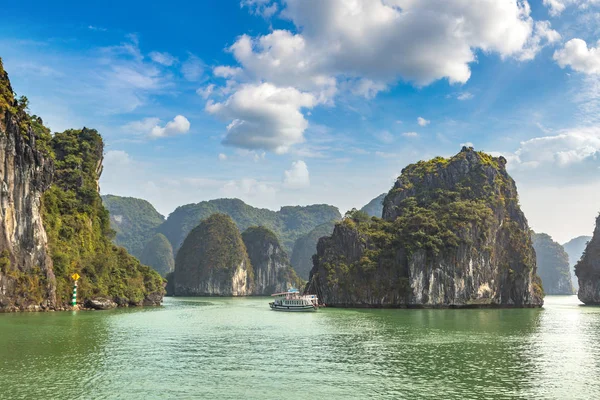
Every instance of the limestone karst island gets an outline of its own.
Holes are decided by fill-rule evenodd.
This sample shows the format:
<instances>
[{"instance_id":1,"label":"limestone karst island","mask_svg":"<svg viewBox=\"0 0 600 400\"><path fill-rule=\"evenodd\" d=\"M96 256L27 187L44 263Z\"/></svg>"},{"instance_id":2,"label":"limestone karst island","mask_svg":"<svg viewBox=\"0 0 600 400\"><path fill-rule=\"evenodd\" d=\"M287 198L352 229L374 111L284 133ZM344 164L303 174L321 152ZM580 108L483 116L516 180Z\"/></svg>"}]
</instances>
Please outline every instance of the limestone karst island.
<instances>
[{"instance_id":1,"label":"limestone karst island","mask_svg":"<svg viewBox=\"0 0 600 400\"><path fill-rule=\"evenodd\" d=\"M600 399L600 27L600 2L593 0L235 0L161 3L154 1L49 3L36 0L2 4L0 31L0 399L416 399Z\"/></svg>"}]
</instances>

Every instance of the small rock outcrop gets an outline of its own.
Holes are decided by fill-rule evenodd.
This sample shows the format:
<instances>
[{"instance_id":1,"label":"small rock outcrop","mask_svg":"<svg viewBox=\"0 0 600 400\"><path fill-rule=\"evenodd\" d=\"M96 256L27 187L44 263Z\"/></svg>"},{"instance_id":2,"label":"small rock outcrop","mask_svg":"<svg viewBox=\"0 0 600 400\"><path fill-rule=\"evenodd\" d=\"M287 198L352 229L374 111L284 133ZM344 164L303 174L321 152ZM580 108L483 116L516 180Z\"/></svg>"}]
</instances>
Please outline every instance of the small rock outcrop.
<instances>
[{"instance_id":1,"label":"small rock outcrop","mask_svg":"<svg viewBox=\"0 0 600 400\"><path fill-rule=\"evenodd\" d=\"M84 305L87 309L88 308L99 310L105 310L112 309L117 307L117 303L112 300L113 299L103 298L92 298L85 301Z\"/></svg>"},{"instance_id":2,"label":"small rock outcrop","mask_svg":"<svg viewBox=\"0 0 600 400\"><path fill-rule=\"evenodd\" d=\"M239 231L232 219L224 214L213 214L199 224L185 239L176 256L175 265L174 294L178 296L243 296L251 294L254 277L253 270L243 241Z\"/></svg>"},{"instance_id":3,"label":"small rock outcrop","mask_svg":"<svg viewBox=\"0 0 600 400\"><path fill-rule=\"evenodd\" d=\"M261 226L259 227L250 227L242 233L242 238L254 272L253 295L270 295L273 293L285 291L291 287L299 287L304 284L289 263L288 256L282 248L275 234L267 228Z\"/></svg>"},{"instance_id":4,"label":"small rock outcrop","mask_svg":"<svg viewBox=\"0 0 600 400\"><path fill-rule=\"evenodd\" d=\"M549 235L542 233L532 233L533 245L536 253L537 267L537 272L542 281L545 294L550 295L570 295L574 294L569 265L569 258L563 247L552 239Z\"/></svg>"},{"instance_id":5,"label":"small rock outcrop","mask_svg":"<svg viewBox=\"0 0 600 400\"><path fill-rule=\"evenodd\" d=\"M164 278L169 273L174 271L174 259L172 246L166 237L160 233L153 236L151 240L146 245L140 257L140 260L142 264L150 266Z\"/></svg>"},{"instance_id":6,"label":"small rock outcrop","mask_svg":"<svg viewBox=\"0 0 600 400\"><path fill-rule=\"evenodd\" d=\"M504 157L494 157L465 147L457 155L448 159L439 157L429 161L423 161L406 167L384 200L383 219L369 217L364 212L354 211L335 227L333 234L319 241L307 291L315 293L329 306L374 307L540 307L543 303L543 291L540 278L536 275L536 261L527 221L519 207L516 185L506 171Z\"/></svg>"},{"instance_id":7,"label":"small rock outcrop","mask_svg":"<svg viewBox=\"0 0 600 400\"><path fill-rule=\"evenodd\" d=\"M587 245L584 253L580 260L576 265L575 270L579 285L578 296L579 300L588 305L600 305L600 215L596 220L596 227L592 238Z\"/></svg>"}]
</instances>

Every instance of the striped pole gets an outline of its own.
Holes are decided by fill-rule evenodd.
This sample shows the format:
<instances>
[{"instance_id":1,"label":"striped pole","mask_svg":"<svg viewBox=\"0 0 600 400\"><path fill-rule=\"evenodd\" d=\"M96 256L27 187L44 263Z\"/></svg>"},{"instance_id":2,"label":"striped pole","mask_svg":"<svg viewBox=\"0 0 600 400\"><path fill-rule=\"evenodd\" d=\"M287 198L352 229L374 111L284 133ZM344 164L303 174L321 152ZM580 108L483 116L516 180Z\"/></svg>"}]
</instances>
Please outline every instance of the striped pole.
<instances>
[{"instance_id":1,"label":"striped pole","mask_svg":"<svg viewBox=\"0 0 600 400\"><path fill-rule=\"evenodd\" d=\"M76 280L75 279L74 285L72 299L72 306L76 306L77 290L77 285L78 281Z\"/></svg>"}]
</instances>

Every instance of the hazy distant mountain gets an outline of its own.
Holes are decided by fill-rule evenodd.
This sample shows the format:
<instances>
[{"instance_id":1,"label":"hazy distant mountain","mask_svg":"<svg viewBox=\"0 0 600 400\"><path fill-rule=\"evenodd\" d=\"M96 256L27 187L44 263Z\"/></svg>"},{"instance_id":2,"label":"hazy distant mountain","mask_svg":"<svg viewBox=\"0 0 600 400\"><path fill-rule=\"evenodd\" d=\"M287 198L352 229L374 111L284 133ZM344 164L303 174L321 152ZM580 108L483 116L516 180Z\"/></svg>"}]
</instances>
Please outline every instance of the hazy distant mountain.
<instances>
[{"instance_id":1,"label":"hazy distant mountain","mask_svg":"<svg viewBox=\"0 0 600 400\"><path fill-rule=\"evenodd\" d=\"M536 252L537 268L537 272L542 281L545 294L554 295L568 295L573 294L573 287L569 264L569 258L563 247L558 243L552 240L550 236L544 233L533 233L532 237L533 241L533 246Z\"/></svg>"},{"instance_id":2,"label":"hazy distant mountain","mask_svg":"<svg viewBox=\"0 0 600 400\"><path fill-rule=\"evenodd\" d=\"M578 280L576 276L575 277L574 267L580 259L584 251L587 244L592 238L591 236L579 236L562 245L567 253L568 253L569 257L569 261L571 272L573 284L576 289L578 289Z\"/></svg>"},{"instance_id":3,"label":"hazy distant mountain","mask_svg":"<svg viewBox=\"0 0 600 400\"><path fill-rule=\"evenodd\" d=\"M240 230L244 231L251 226L264 226L274 232L287 253L291 254L296 239L309 232L317 226L329 221L341 219L341 215L336 207L324 204L304 206L284 206L277 212L270 210L253 207L238 199L217 199L198 203L181 206L171 213L165 222L158 228L158 232L162 233L171 241L175 254L190 231L194 228L203 220L215 213L222 213L230 216Z\"/></svg>"},{"instance_id":4,"label":"hazy distant mountain","mask_svg":"<svg viewBox=\"0 0 600 400\"><path fill-rule=\"evenodd\" d=\"M316 227L306 234L298 238L295 243L294 246L291 259L291 263L295 270L302 279L308 280L310 272L313 266L312 257L317 252L316 249L318 241L321 237L330 236L333 231L337 220L332 220Z\"/></svg>"},{"instance_id":5,"label":"hazy distant mountain","mask_svg":"<svg viewBox=\"0 0 600 400\"><path fill-rule=\"evenodd\" d=\"M130 253L139 259L147 243L155 234L155 228L162 224L165 219L148 201L136 198L111 195L103 195L102 200L103 204L110 214L110 218L111 228L116 231L115 243L126 248Z\"/></svg>"},{"instance_id":6,"label":"hazy distant mountain","mask_svg":"<svg viewBox=\"0 0 600 400\"><path fill-rule=\"evenodd\" d=\"M140 260L143 264L151 267L164 277L174 270L174 257L172 247L169 241L164 235L157 233L147 243L140 257Z\"/></svg>"},{"instance_id":7,"label":"hazy distant mountain","mask_svg":"<svg viewBox=\"0 0 600 400\"><path fill-rule=\"evenodd\" d=\"M382 217L383 207L383 201L388 193L383 193L371 201L360 209L365 212L370 216L374 216L380 218Z\"/></svg>"}]
</instances>

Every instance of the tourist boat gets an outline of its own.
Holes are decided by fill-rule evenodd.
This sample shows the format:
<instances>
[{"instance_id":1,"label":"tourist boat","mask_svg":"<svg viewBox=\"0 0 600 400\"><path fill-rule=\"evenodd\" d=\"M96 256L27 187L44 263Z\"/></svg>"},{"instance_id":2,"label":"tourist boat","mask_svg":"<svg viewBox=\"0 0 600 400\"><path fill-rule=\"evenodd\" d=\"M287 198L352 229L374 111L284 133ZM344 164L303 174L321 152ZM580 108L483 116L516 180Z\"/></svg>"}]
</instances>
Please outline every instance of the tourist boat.
<instances>
[{"instance_id":1,"label":"tourist boat","mask_svg":"<svg viewBox=\"0 0 600 400\"><path fill-rule=\"evenodd\" d=\"M287 292L272 294L274 301L269 303L271 309L276 311L305 312L318 310L318 298L314 295L300 295L299 290L292 288L287 291Z\"/></svg>"}]
</instances>

